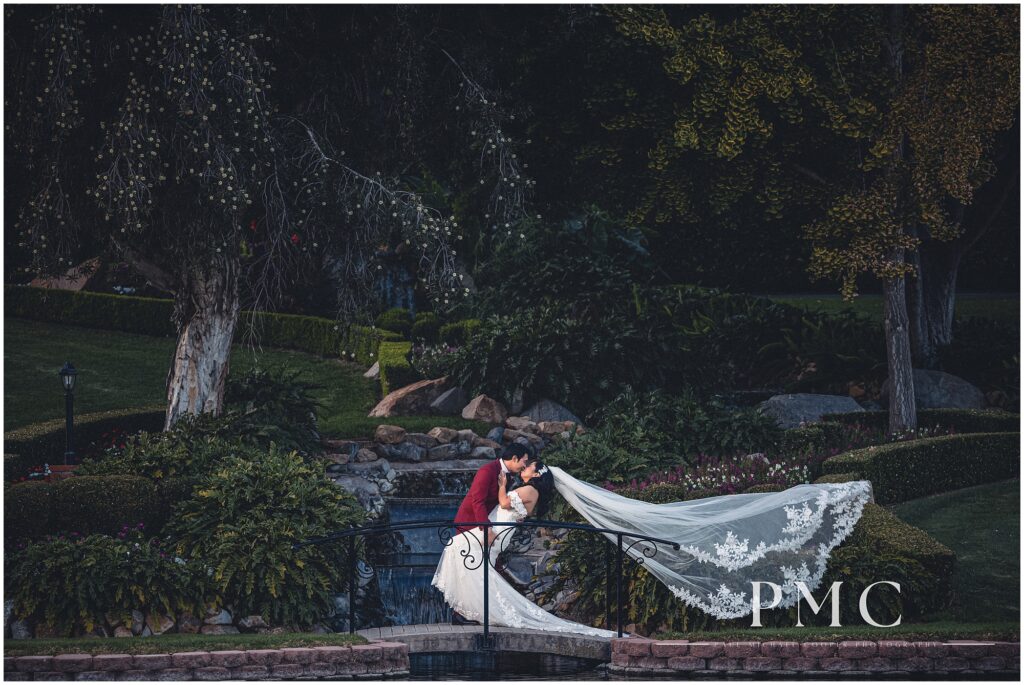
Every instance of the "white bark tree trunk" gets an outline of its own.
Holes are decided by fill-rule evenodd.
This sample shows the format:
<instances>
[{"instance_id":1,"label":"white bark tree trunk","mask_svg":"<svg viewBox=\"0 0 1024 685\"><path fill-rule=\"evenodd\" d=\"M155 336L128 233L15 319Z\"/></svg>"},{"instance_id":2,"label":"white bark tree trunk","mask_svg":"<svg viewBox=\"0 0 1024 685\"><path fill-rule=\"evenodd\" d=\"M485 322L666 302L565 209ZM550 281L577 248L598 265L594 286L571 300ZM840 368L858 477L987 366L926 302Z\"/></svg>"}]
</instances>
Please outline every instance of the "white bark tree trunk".
<instances>
[{"instance_id":1,"label":"white bark tree trunk","mask_svg":"<svg viewBox=\"0 0 1024 685\"><path fill-rule=\"evenodd\" d=\"M211 413L218 416L222 411L225 385L228 374L231 348L240 312L237 264L221 260L204 273L195 273L177 293L175 310L178 323L178 339L173 361L167 378L167 410L164 429L169 430L185 414Z\"/></svg>"}]
</instances>

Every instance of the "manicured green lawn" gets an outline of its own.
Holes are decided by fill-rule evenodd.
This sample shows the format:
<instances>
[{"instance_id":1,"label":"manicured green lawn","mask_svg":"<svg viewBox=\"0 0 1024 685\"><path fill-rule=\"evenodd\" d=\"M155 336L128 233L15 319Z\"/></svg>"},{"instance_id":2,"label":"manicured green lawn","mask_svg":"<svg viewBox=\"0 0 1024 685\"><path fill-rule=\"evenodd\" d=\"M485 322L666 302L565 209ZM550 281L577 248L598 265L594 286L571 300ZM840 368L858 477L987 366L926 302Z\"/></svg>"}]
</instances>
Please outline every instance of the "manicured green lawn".
<instances>
[{"instance_id":1,"label":"manicured green lawn","mask_svg":"<svg viewBox=\"0 0 1024 685\"><path fill-rule=\"evenodd\" d=\"M903 520L922 529L957 553L957 568L954 584L959 602L948 617L957 621L983 622L1020 619L1020 485L1018 479L969 488L914 500L890 507Z\"/></svg>"},{"instance_id":2,"label":"manicured green lawn","mask_svg":"<svg viewBox=\"0 0 1024 685\"><path fill-rule=\"evenodd\" d=\"M767 296L772 300L812 310L836 312L849 308L858 313L881 322L883 309L881 297L877 295L860 295L851 303L845 302L839 294L831 295L809 294L807 295L776 295ZM962 294L957 297L955 308L955 317L981 317L1001 320L1019 324L1020 318L1020 300L1016 297Z\"/></svg>"},{"instance_id":3,"label":"manicured green lawn","mask_svg":"<svg viewBox=\"0 0 1024 685\"><path fill-rule=\"evenodd\" d=\"M657 635L655 639L686 639L692 642L703 641L784 640L804 642L811 641L832 641L858 639L903 639L944 641L961 639L1001 641L1015 641L1019 639L1019 622L1015 621L964 624L949 622L940 622L902 625L891 628L878 628L867 626L853 626L836 628L824 627L758 628L705 632L697 631L688 633L670 632Z\"/></svg>"},{"instance_id":4,"label":"manicured green lawn","mask_svg":"<svg viewBox=\"0 0 1024 685\"><path fill-rule=\"evenodd\" d=\"M366 639L357 634L339 633L324 634L302 633L278 634L203 635L175 634L133 639L113 638L37 639L16 641L8 639L4 641L4 657L50 655L65 653L116 654L142 654L245 649L278 649L288 647L307 647L358 644L366 644Z\"/></svg>"},{"instance_id":5,"label":"manicured green lawn","mask_svg":"<svg viewBox=\"0 0 1024 685\"><path fill-rule=\"evenodd\" d=\"M4 402L4 431L32 423L64 417L64 401L57 372L65 360L70 360L79 372L75 396L75 411L79 413L146 406L163 403L166 376L176 341L171 339L38 322L5 317ZM379 399L378 383L361 377L365 370L358 364L288 350L266 349L256 352L250 348L236 345L233 349L231 375L243 373L255 363L265 367L281 367L298 370L302 379L324 387L314 393L321 406L319 417L321 432L326 436L354 438L368 436L379 423L393 423L414 431L425 431L437 425L472 429L484 436L489 428L486 424L466 421L458 417L397 417L386 419L371 419L366 416Z\"/></svg>"}]
</instances>

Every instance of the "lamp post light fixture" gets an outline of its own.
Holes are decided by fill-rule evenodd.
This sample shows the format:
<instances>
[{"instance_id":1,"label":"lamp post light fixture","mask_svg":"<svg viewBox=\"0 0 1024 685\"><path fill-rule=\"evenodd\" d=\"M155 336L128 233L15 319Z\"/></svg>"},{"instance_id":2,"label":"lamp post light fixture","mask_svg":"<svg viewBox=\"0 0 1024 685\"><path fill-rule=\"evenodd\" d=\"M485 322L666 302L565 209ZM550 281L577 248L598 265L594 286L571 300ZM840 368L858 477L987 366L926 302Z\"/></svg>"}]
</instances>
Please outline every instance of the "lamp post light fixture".
<instances>
[{"instance_id":1,"label":"lamp post light fixture","mask_svg":"<svg viewBox=\"0 0 1024 685\"><path fill-rule=\"evenodd\" d=\"M65 394L66 408L66 450L64 454L64 464L67 465L75 459L75 453L73 449L73 395L76 382L77 372L73 365L69 362L66 362L59 372Z\"/></svg>"}]
</instances>

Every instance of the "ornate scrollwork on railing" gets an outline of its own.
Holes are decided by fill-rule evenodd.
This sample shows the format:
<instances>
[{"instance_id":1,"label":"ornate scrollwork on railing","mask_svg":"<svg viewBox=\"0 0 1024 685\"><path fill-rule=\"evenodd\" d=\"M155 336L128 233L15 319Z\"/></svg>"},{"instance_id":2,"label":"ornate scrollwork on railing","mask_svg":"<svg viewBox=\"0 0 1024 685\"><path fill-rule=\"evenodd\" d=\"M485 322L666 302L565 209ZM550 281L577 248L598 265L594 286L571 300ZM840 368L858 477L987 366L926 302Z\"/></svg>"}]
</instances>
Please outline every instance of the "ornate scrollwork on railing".
<instances>
[{"instance_id":1,"label":"ornate scrollwork on railing","mask_svg":"<svg viewBox=\"0 0 1024 685\"><path fill-rule=\"evenodd\" d=\"M361 579L367 580L373 577L375 572L373 567L368 563L362 559L358 559L355 568L357 576Z\"/></svg>"},{"instance_id":2,"label":"ornate scrollwork on railing","mask_svg":"<svg viewBox=\"0 0 1024 685\"><path fill-rule=\"evenodd\" d=\"M624 547L623 552L625 556L631 559L637 564L641 566L645 564L645 558L650 559L657 555L658 551L657 543L651 540L639 539ZM633 548L639 546L637 557L630 553Z\"/></svg>"}]
</instances>

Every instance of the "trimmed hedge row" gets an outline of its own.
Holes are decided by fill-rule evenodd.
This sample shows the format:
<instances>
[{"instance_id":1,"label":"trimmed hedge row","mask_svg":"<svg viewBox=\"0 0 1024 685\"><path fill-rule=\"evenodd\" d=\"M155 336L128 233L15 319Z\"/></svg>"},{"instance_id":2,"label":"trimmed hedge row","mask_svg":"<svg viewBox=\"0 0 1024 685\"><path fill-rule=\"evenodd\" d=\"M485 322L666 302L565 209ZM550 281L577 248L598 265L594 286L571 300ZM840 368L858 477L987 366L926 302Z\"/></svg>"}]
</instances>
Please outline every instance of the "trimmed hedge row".
<instances>
[{"instance_id":1,"label":"trimmed hedge row","mask_svg":"<svg viewBox=\"0 0 1024 685\"><path fill-rule=\"evenodd\" d=\"M173 300L21 286L7 285L4 293L5 315L39 321L56 322L87 327L109 329L132 333L166 337L173 337L176 332L172 319Z\"/></svg>"},{"instance_id":2,"label":"trimmed hedge row","mask_svg":"<svg viewBox=\"0 0 1024 685\"><path fill-rule=\"evenodd\" d=\"M919 426L931 426L938 425L952 429L960 433L984 433L1018 431L1020 427L1020 415L996 409L977 410L973 409L940 408L919 410L917 416ZM822 421L852 425L857 424L874 429L885 429L888 424L888 411L866 411L830 414L823 415Z\"/></svg>"},{"instance_id":3,"label":"trimmed hedge row","mask_svg":"<svg viewBox=\"0 0 1024 685\"><path fill-rule=\"evenodd\" d=\"M439 330L439 337L441 341L453 346L461 346L467 344L472 335L480 328L481 321L477 319L466 319L442 325Z\"/></svg>"},{"instance_id":4,"label":"trimmed hedge row","mask_svg":"<svg viewBox=\"0 0 1024 685\"><path fill-rule=\"evenodd\" d=\"M147 531L154 532L163 526L175 501L182 493L172 488L158 488L154 482L144 477L127 475L77 476L50 483L40 482L26 482L6 487L4 498L5 530L5 545L37 539L47 534L75 532L85 535L94 533L115 534L125 525L133 526L142 521Z\"/></svg>"},{"instance_id":5,"label":"trimmed hedge row","mask_svg":"<svg viewBox=\"0 0 1024 685\"><path fill-rule=\"evenodd\" d=\"M28 319L173 338L175 330L172 320L173 300L17 286L5 286L6 315ZM271 347L295 349L327 357L341 356L371 366L380 342L401 340L403 336L389 331L356 325L340 326L333 319L266 312L243 311L236 332L236 341L243 341L248 330L259 332L261 344Z\"/></svg>"},{"instance_id":6,"label":"trimmed hedge row","mask_svg":"<svg viewBox=\"0 0 1024 685\"><path fill-rule=\"evenodd\" d=\"M382 342L379 348L379 365L382 394L386 396L389 392L420 380L420 376L410 363L408 358L412 348L412 342Z\"/></svg>"},{"instance_id":7,"label":"trimmed hedge row","mask_svg":"<svg viewBox=\"0 0 1024 685\"><path fill-rule=\"evenodd\" d=\"M4 481L25 476L30 468L37 465L62 463L66 445L65 418L38 423L4 433ZM102 435L118 428L130 434L143 430L150 432L159 432L163 428L166 409L162 406L149 407L88 413L76 416L74 430L76 450L81 452L83 448L101 439Z\"/></svg>"},{"instance_id":8,"label":"trimmed hedge row","mask_svg":"<svg viewBox=\"0 0 1024 685\"><path fill-rule=\"evenodd\" d=\"M824 474L854 474L858 477L871 481L876 501L883 504L899 502L923 496L1019 476L1020 470L1019 432L1003 432L999 433L978 433L944 436L892 443L855 450L829 458L823 464Z\"/></svg>"}]
</instances>

